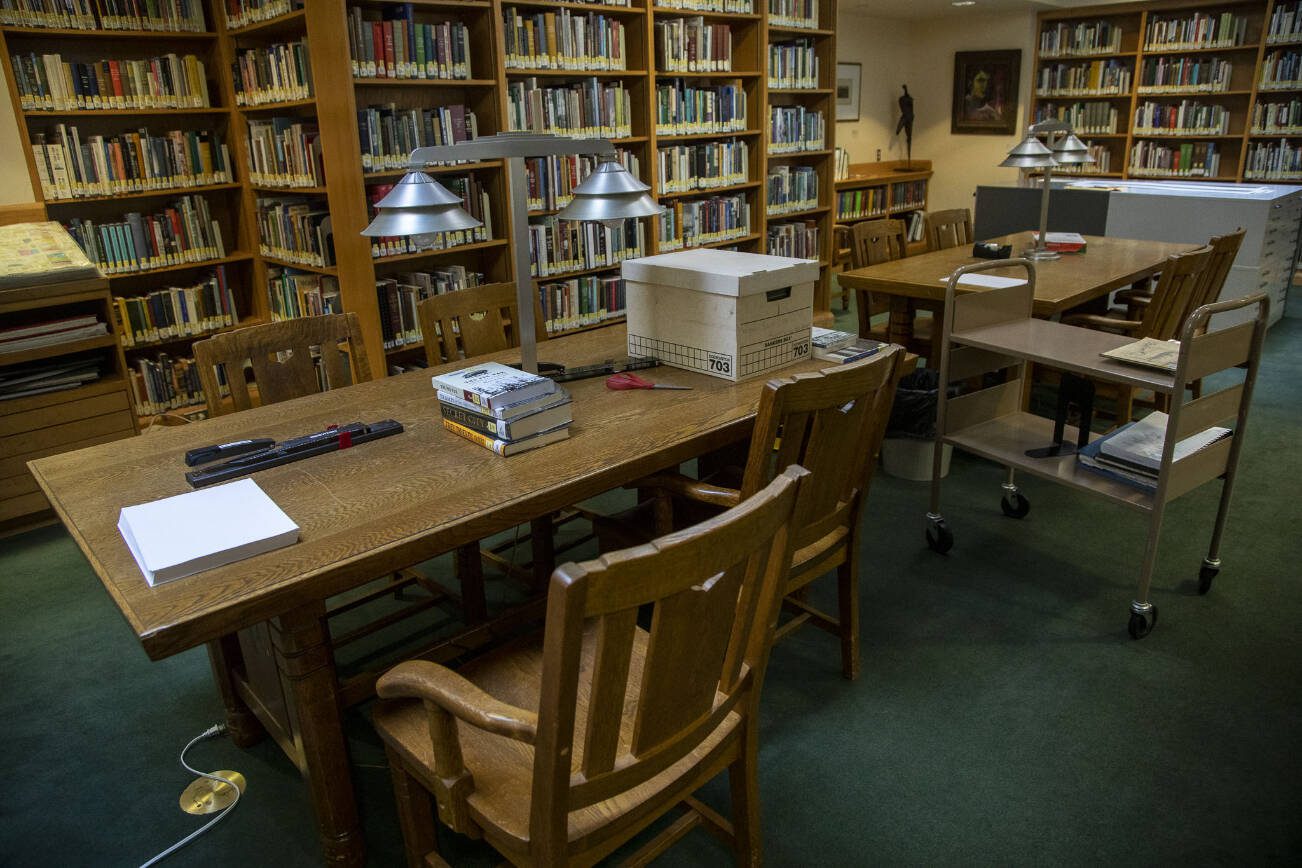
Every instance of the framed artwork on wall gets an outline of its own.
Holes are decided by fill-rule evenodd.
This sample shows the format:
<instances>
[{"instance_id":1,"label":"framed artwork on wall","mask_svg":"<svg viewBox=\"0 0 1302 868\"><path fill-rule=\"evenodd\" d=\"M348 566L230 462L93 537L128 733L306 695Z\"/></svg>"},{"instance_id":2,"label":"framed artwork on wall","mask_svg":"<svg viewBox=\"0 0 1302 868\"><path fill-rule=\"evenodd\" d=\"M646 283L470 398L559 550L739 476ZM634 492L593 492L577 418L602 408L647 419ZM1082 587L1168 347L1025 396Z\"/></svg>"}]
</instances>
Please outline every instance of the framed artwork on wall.
<instances>
[{"instance_id":1,"label":"framed artwork on wall","mask_svg":"<svg viewBox=\"0 0 1302 868\"><path fill-rule=\"evenodd\" d=\"M951 134L988 134L1011 135L1017 132L1018 96L1021 49L955 53Z\"/></svg>"},{"instance_id":2,"label":"framed artwork on wall","mask_svg":"<svg viewBox=\"0 0 1302 868\"><path fill-rule=\"evenodd\" d=\"M837 121L858 121L860 117L861 73L862 67L860 63L838 63L836 68L835 101Z\"/></svg>"}]
</instances>

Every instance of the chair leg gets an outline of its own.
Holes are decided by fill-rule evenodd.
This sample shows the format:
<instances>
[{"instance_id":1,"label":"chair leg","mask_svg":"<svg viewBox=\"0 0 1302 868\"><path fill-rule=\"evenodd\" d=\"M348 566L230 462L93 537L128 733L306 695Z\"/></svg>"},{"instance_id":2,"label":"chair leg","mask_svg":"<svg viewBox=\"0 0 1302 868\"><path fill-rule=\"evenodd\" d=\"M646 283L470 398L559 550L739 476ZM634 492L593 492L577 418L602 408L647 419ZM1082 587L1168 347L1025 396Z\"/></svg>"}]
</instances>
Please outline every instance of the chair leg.
<instances>
[{"instance_id":1,"label":"chair leg","mask_svg":"<svg viewBox=\"0 0 1302 868\"><path fill-rule=\"evenodd\" d=\"M850 680L857 679L860 669L859 636L859 596L857 559L853 547L847 557L846 561L837 567L838 600L839 606L838 617L840 633L843 678Z\"/></svg>"},{"instance_id":2,"label":"chair leg","mask_svg":"<svg viewBox=\"0 0 1302 868\"><path fill-rule=\"evenodd\" d=\"M482 561L478 541L459 547L455 553L454 571L461 593L463 613L466 623L472 625L487 620L487 609Z\"/></svg>"},{"instance_id":3,"label":"chair leg","mask_svg":"<svg viewBox=\"0 0 1302 868\"><path fill-rule=\"evenodd\" d=\"M729 767L729 778L732 813L734 853L738 866L758 866L762 864L762 839L760 827L759 795L757 771L757 745L758 737L753 720L745 724L745 731L741 738L738 757Z\"/></svg>"},{"instance_id":4,"label":"chair leg","mask_svg":"<svg viewBox=\"0 0 1302 868\"><path fill-rule=\"evenodd\" d=\"M409 868L424 868L427 855L438 852L432 802L429 793L415 778L408 774L402 764L402 760L391 748L385 747L391 772L396 805L404 842L404 848Z\"/></svg>"}]
</instances>

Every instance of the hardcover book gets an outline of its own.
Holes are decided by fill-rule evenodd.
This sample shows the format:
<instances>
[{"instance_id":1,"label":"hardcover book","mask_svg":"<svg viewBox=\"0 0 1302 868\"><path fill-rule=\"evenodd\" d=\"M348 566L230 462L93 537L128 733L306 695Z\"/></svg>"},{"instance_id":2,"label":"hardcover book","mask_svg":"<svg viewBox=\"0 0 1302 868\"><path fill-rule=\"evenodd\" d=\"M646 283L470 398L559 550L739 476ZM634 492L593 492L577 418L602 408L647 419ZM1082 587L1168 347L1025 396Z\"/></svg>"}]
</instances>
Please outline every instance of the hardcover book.
<instances>
[{"instance_id":1,"label":"hardcover book","mask_svg":"<svg viewBox=\"0 0 1302 868\"><path fill-rule=\"evenodd\" d=\"M569 438L569 426L563 425L516 441L508 441L483 435L445 417L443 424L448 430L502 456L507 456L537 448Z\"/></svg>"},{"instance_id":2,"label":"hardcover book","mask_svg":"<svg viewBox=\"0 0 1302 868\"><path fill-rule=\"evenodd\" d=\"M465 400L480 407L495 411L508 405L515 404L555 392L557 387L553 380L493 362L487 362L431 377L433 386L441 393Z\"/></svg>"},{"instance_id":3,"label":"hardcover book","mask_svg":"<svg viewBox=\"0 0 1302 868\"><path fill-rule=\"evenodd\" d=\"M556 396L564 396L558 401L544 401L539 408L509 419L502 419L469 409L463 405L454 404L440 398L440 411L444 419L452 421L488 437L508 441L517 441L572 422L572 412L570 399L563 391L557 391Z\"/></svg>"}]
</instances>

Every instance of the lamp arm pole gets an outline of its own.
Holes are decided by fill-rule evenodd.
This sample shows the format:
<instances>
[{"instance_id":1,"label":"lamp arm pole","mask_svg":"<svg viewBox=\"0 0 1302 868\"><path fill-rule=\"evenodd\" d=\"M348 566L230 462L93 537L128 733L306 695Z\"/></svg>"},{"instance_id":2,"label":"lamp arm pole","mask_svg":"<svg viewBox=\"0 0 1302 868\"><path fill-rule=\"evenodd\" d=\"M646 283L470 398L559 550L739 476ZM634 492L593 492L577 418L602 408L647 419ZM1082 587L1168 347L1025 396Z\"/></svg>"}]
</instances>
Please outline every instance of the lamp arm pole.
<instances>
[{"instance_id":1,"label":"lamp arm pole","mask_svg":"<svg viewBox=\"0 0 1302 868\"><path fill-rule=\"evenodd\" d=\"M1040 209L1039 234L1035 247L1036 254L1041 254L1047 252L1047 227L1049 208L1051 186L1052 164L1043 168L1043 186ZM1049 132L1049 138L1048 147L1052 148L1054 132Z\"/></svg>"}]
</instances>

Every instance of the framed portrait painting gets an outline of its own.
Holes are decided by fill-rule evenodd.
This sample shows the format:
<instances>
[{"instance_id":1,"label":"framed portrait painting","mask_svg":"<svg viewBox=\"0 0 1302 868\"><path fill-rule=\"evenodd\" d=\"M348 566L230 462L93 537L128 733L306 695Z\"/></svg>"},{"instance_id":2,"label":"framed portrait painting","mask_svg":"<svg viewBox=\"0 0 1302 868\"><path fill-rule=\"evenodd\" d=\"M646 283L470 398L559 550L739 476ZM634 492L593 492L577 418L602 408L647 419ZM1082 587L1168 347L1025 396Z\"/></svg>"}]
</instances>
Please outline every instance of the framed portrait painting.
<instances>
[{"instance_id":1,"label":"framed portrait painting","mask_svg":"<svg viewBox=\"0 0 1302 868\"><path fill-rule=\"evenodd\" d=\"M951 134L990 134L1011 135L1017 132L1018 93L1021 53L1021 49L974 52L955 52Z\"/></svg>"},{"instance_id":2,"label":"framed portrait painting","mask_svg":"<svg viewBox=\"0 0 1302 868\"><path fill-rule=\"evenodd\" d=\"M856 121L860 119L861 72L862 68L860 63L838 63L836 67L835 96L835 116L837 121Z\"/></svg>"}]
</instances>

